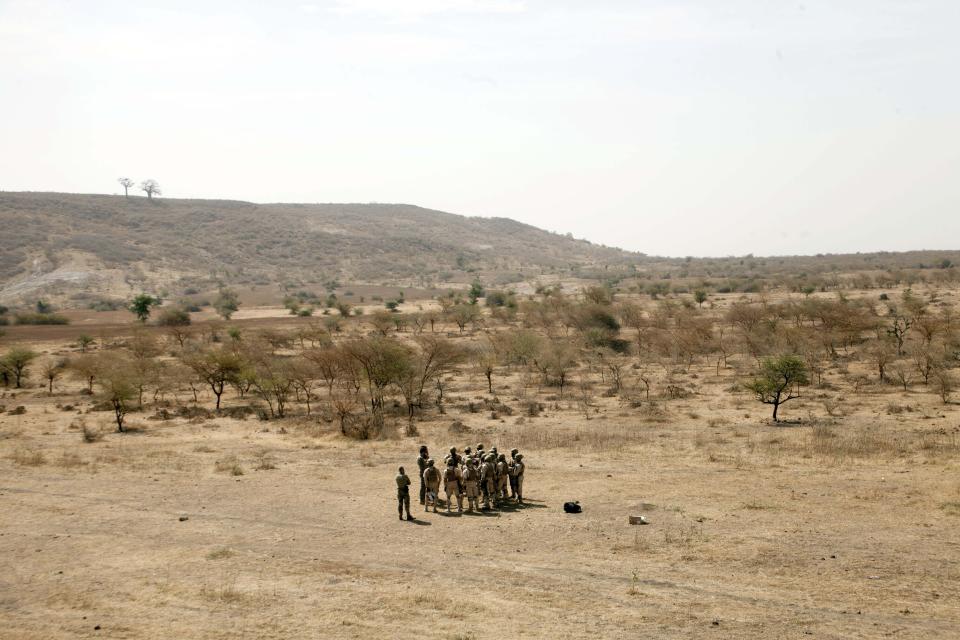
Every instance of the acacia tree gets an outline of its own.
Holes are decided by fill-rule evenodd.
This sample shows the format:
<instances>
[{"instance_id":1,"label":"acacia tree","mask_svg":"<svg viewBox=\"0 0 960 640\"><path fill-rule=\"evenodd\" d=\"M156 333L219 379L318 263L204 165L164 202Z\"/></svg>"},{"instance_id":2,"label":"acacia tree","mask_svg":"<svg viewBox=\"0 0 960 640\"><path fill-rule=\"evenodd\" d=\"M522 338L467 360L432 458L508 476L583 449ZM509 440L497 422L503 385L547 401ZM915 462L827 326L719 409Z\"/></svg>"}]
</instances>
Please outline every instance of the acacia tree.
<instances>
[{"instance_id":1,"label":"acacia tree","mask_svg":"<svg viewBox=\"0 0 960 640\"><path fill-rule=\"evenodd\" d=\"M97 382L101 391L101 398L113 407L118 432L124 432L125 418L129 410L131 401L138 395L138 387L136 383L136 373L127 358L114 356L100 361L101 366L98 372Z\"/></svg>"},{"instance_id":2,"label":"acacia tree","mask_svg":"<svg viewBox=\"0 0 960 640\"><path fill-rule=\"evenodd\" d=\"M382 426L384 397L387 387L406 375L410 367L411 350L406 345L389 338L377 336L369 338L351 341L343 345L344 353L356 362L366 380L371 409L376 427Z\"/></svg>"},{"instance_id":3,"label":"acacia tree","mask_svg":"<svg viewBox=\"0 0 960 640\"><path fill-rule=\"evenodd\" d=\"M150 315L152 307L159 305L162 300L145 293L141 293L131 300L128 306L128 310L136 316L138 321L142 323L146 322Z\"/></svg>"},{"instance_id":4,"label":"acacia tree","mask_svg":"<svg viewBox=\"0 0 960 640\"><path fill-rule=\"evenodd\" d=\"M213 301L213 306L217 313L225 320L230 320L233 314L238 310L240 305L239 298L236 292L230 289L225 288L221 288L217 298Z\"/></svg>"},{"instance_id":5,"label":"acacia tree","mask_svg":"<svg viewBox=\"0 0 960 640\"><path fill-rule=\"evenodd\" d=\"M556 339L548 341L546 348L533 361L535 367L540 371L544 384L554 384L559 387L559 396L563 398L563 391L571 371L576 366L578 351L577 346L568 340Z\"/></svg>"},{"instance_id":6,"label":"acacia tree","mask_svg":"<svg viewBox=\"0 0 960 640\"><path fill-rule=\"evenodd\" d=\"M60 377L63 372L67 369L68 363L67 359L63 358L56 358L45 363L42 368L42 374L48 383L48 393L53 394L53 386L56 379Z\"/></svg>"},{"instance_id":7,"label":"acacia tree","mask_svg":"<svg viewBox=\"0 0 960 640\"><path fill-rule=\"evenodd\" d=\"M341 372L343 359L343 355L337 347L328 347L326 348L316 348L305 350L302 354L305 359L310 362L316 375L323 383L327 388L327 393L328 397L333 397L334 386Z\"/></svg>"},{"instance_id":8,"label":"acacia tree","mask_svg":"<svg viewBox=\"0 0 960 640\"><path fill-rule=\"evenodd\" d=\"M501 359L493 341L489 340L484 343L477 346L471 350L471 358L476 369L485 377L488 384L488 393L493 394L492 380L492 376Z\"/></svg>"},{"instance_id":9,"label":"acacia tree","mask_svg":"<svg viewBox=\"0 0 960 640\"><path fill-rule=\"evenodd\" d=\"M162 195L161 187L157 181L152 179L148 179L141 182L140 189L146 193L149 200L155 195Z\"/></svg>"},{"instance_id":10,"label":"acacia tree","mask_svg":"<svg viewBox=\"0 0 960 640\"><path fill-rule=\"evenodd\" d=\"M137 387L138 408L143 406L143 395L148 382L156 382L159 375L159 363L155 358L161 353L161 349L155 336L144 330L139 330L134 332L127 344L130 357L130 366L133 376L131 383Z\"/></svg>"},{"instance_id":11,"label":"acacia tree","mask_svg":"<svg viewBox=\"0 0 960 640\"><path fill-rule=\"evenodd\" d=\"M311 413L311 399L313 396L313 390L317 380L317 372L312 362L302 356L302 354L298 357L293 358L288 367L289 378L298 400L304 401L306 406L306 413L309 417Z\"/></svg>"},{"instance_id":12,"label":"acacia tree","mask_svg":"<svg viewBox=\"0 0 960 640\"><path fill-rule=\"evenodd\" d=\"M425 389L432 381L436 382L442 403L442 377L464 358L464 352L459 346L444 338L429 335L419 337L416 341L420 350L410 358L408 366L399 369L397 383L403 394L408 408L408 417L412 420L416 408L422 409Z\"/></svg>"},{"instance_id":13,"label":"acacia tree","mask_svg":"<svg viewBox=\"0 0 960 640\"><path fill-rule=\"evenodd\" d=\"M880 338L874 342L868 350L868 355L871 359L877 368L879 381L886 382L886 370L889 364L894 360L895 352L893 345L884 338Z\"/></svg>"},{"instance_id":14,"label":"acacia tree","mask_svg":"<svg viewBox=\"0 0 960 640\"><path fill-rule=\"evenodd\" d=\"M216 398L215 409L220 410L222 396L226 385L236 383L245 366L241 357L235 353L225 349L215 348L189 354L184 359L184 363L194 371L199 379L210 387Z\"/></svg>"},{"instance_id":15,"label":"acacia tree","mask_svg":"<svg viewBox=\"0 0 960 640\"><path fill-rule=\"evenodd\" d=\"M253 385L259 395L267 404L272 417L285 418L286 405L290 392L293 388L293 381L291 377L289 363L287 358L264 354L256 360L254 367L255 373L253 380Z\"/></svg>"},{"instance_id":16,"label":"acacia tree","mask_svg":"<svg viewBox=\"0 0 960 640\"><path fill-rule=\"evenodd\" d=\"M760 402L773 405L773 421L778 422L778 410L780 405L792 399L800 397L799 387L809 383L805 364L800 357L792 355L787 355L776 358L766 358L761 363L759 375L744 386L746 389L754 393Z\"/></svg>"},{"instance_id":17,"label":"acacia tree","mask_svg":"<svg viewBox=\"0 0 960 640\"><path fill-rule=\"evenodd\" d=\"M119 184L124 188L124 193L125 197L129 197L128 189L134 185L134 181L127 177L122 177L118 179Z\"/></svg>"},{"instance_id":18,"label":"acacia tree","mask_svg":"<svg viewBox=\"0 0 960 640\"><path fill-rule=\"evenodd\" d=\"M88 353L72 359L69 365L70 370L87 385L87 392L92 394L95 381L99 374L102 367L101 361L104 356Z\"/></svg>"},{"instance_id":19,"label":"acacia tree","mask_svg":"<svg viewBox=\"0 0 960 640\"><path fill-rule=\"evenodd\" d=\"M460 304L452 307L449 312L451 318L459 328L460 333L464 332L467 325L476 322L480 317L480 313L476 306L468 304Z\"/></svg>"},{"instance_id":20,"label":"acacia tree","mask_svg":"<svg viewBox=\"0 0 960 640\"><path fill-rule=\"evenodd\" d=\"M956 382L954 377L950 370L940 366L934 369L932 376L935 389L940 396L944 404L949 402L950 396L956 386Z\"/></svg>"},{"instance_id":21,"label":"acacia tree","mask_svg":"<svg viewBox=\"0 0 960 640\"><path fill-rule=\"evenodd\" d=\"M19 347L14 347L9 350L0 361L0 368L4 373L4 380L11 378L14 380L15 388L21 388L23 383L27 377L27 369L29 365L38 355L31 350Z\"/></svg>"},{"instance_id":22,"label":"acacia tree","mask_svg":"<svg viewBox=\"0 0 960 640\"><path fill-rule=\"evenodd\" d=\"M85 354L89 347L95 343L95 339L90 336L85 334L81 334L77 340L77 346L79 347L81 354Z\"/></svg>"},{"instance_id":23,"label":"acacia tree","mask_svg":"<svg viewBox=\"0 0 960 640\"><path fill-rule=\"evenodd\" d=\"M382 336L386 336L394 325L392 315L389 311L383 310L378 310L369 317L369 321L374 330Z\"/></svg>"}]
</instances>

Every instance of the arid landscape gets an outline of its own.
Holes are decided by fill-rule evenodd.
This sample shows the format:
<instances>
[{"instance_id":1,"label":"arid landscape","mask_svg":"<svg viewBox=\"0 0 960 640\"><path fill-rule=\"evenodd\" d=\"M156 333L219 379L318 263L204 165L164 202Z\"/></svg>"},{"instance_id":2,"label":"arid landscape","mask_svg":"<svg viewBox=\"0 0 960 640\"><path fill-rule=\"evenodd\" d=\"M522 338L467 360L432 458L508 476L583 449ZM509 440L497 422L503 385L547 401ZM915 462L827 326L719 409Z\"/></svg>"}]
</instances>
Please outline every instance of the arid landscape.
<instances>
[{"instance_id":1,"label":"arid landscape","mask_svg":"<svg viewBox=\"0 0 960 640\"><path fill-rule=\"evenodd\" d=\"M105 277L44 285L8 266L0 340L0 552L0 637L7 638L546 638L725 637L952 638L960 627L960 417L956 389L960 347L958 251L773 258L660 259L621 252L607 264L599 253L565 266L528 253L521 280L506 282L496 267L466 271L456 246L417 255L449 274L394 282L391 270L345 273L256 282L179 273L160 283L146 277L118 289ZM425 443L438 461L448 449L480 444L526 455L525 501L471 514L424 513L413 487L413 522L397 521L395 476L399 465L416 473L417 449ZM65 247L47 254L52 272L64 254L110 270L95 250ZM564 514L565 501L579 501L583 513Z\"/></svg>"},{"instance_id":2,"label":"arid landscape","mask_svg":"<svg viewBox=\"0 0 960 640\"><path fill-rule=\"evenodd\" d=\"M848 639L960 640L960 92L952 81L960 55L960 3L949 0L798 2L683 0L299 0L295 2L0 0L0 374L0 640L457 640Z\"/></svg>"}]
</instances>

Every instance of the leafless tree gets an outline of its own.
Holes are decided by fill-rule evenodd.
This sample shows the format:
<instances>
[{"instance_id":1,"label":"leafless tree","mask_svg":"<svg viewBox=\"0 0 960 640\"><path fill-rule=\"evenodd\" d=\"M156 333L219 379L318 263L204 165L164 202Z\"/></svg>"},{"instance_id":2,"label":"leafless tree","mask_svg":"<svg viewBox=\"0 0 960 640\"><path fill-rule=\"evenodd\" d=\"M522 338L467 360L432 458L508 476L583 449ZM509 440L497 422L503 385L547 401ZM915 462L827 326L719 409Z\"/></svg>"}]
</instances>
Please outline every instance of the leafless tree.
<instances>
[{"instance_id":1,"label":"leafless tree","mask_svg":"<svg viewBox=\"0 0 960 640\"><path fill-rule=\"evenodd\" d=\"M152 179L146 179L140 185L140 189L146 193L149 200L155 195L162 195L161 187L157 181Z\"/></svg>"},{"instance_id":2,"label":"leafless tree","mask_svg":"<svg viewBox=\"0 0 960 640\"><path fill-rule=\"evenodd\" d=\"M122 177L118 179L119 184L124 187L125 197L129 197L129 188L135 184L133 180L126 177Z\"/></svg>"}]
</instances>

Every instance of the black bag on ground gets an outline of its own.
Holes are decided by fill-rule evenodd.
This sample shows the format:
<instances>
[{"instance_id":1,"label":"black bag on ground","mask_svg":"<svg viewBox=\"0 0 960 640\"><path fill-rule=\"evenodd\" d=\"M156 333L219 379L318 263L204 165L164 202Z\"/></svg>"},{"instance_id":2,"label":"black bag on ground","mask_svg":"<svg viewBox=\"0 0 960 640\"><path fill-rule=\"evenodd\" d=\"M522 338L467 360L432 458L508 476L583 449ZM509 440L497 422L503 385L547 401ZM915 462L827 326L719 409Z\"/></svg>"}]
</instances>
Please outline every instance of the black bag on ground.
<instances>
[{"instance_id":1,"label":"black bag on ground","mask_svg":"<svg viewBox=\"0 0 960 640\"><path fill-rule=\"evenodd\" d=\"M566 513L581 513L582 509L578 502L564 502L563 508Z\"/></svg>"}]
</instances>

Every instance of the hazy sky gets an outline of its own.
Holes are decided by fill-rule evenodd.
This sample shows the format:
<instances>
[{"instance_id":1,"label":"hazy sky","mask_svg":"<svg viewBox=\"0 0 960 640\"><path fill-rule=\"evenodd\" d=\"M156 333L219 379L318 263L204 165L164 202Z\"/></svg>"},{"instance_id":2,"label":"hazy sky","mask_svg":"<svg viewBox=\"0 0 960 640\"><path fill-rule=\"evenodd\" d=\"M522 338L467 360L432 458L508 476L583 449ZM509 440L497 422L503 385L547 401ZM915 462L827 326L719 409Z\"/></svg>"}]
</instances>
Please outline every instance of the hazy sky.
<instances>
[{"instance_id":1,"label":"hazy sky","mask_svg":"<svg viewBox=\"0 0 960 640\"><path fill-rule=\"evenodd\" d=\"M960 2L929 0L333 0L256 2L0 1L0 189L114 193L120 175L159 180L167 196L303 202L406 202L468 215L505 216L598 242L661 255L775 254L960 247Z\"/></svg>"}]
</instances>

